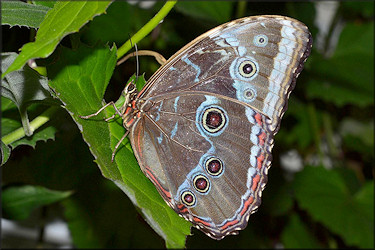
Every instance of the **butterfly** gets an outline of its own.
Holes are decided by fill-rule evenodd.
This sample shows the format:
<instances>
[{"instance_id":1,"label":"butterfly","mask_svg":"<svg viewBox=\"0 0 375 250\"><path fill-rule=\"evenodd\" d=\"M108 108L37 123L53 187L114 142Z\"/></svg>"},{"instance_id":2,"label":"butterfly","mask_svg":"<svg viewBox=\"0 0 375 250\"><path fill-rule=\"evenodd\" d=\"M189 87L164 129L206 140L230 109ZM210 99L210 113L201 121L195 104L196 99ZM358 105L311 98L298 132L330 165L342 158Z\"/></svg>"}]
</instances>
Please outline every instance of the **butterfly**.
<instances>
[{"instance_id":1,"label":"butterfly","mask_svg":"<svg viewBox=\"0 0 375 250\"><path fill-rule=\"evenodd\" d=\"M115 151L125 137L129 136L132 147L141 169L154 185L167 204L179 214L210 237L219 240L230 234L236 234L247 226L250 214L254 213L260 205L262 192L267 182L267 173L271 165L274 137L280 127L280 121L287 108L287 101L296 81L311 50L312 38L308 28L301 22L288 17L269 15L242 18L223 24L194 39L175 54L151 76L142 90L138 92L133 81L124 88L125 103L119 110L111 101L94 114L81 117L86 119L96 115L111 104L123 120L123 124L127 131L116 146ZM113 151L112 161L115 155Z\"/></svg>"}]
</instances>

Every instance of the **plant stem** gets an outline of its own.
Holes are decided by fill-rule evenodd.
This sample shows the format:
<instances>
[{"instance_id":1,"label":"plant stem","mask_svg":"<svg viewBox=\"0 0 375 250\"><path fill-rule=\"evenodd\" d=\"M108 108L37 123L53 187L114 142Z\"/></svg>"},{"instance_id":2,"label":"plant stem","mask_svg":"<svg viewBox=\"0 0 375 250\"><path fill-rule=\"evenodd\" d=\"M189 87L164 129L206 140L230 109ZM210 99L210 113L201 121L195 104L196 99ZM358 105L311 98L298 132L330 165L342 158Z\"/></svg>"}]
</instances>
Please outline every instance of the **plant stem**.
<instances>
[{"instance_id":1,"label":"plant stem","mask_svg":"<svg viewBox=\"0 0 375 250\"><path fill-rule=\"evenodd\" d=\"M43 125L50 120L51 117L59 108L60 107L52 106L44 112L39 116L34 119L34 120L30 122L30 128L34 131ZM7 145L20 139L26 136L25 131L22 127L21 127L6 135L2 138L3 143Z\"/></svg>"},{"instance_id":2,"label":"plant stem","mask_svg":"<svg viewBox=\"0 0 375 250\"><path fill-rule=\"evenodd\" d=\"M170 11L177 2L178 1L167 1L164 5L156 15L146 24L135 34L117 50L117 57L118 59L125 55L134 45L134 44L139 42L141 40L153 30L163 19Z\"/></svg>"},{"instance_id":3,"label":"plant stem","mask_svg":"<svg viewBox=\"0 0 375 250\"><path fill-rule=\"evenodd\" d=\"M334 140L334 134L333 132L331 119L330 115L326 112L324 112L323 115L323 122L324 128L326 135L327 142L330 150L331 155L335 158L338 157L338 150L336 147Z\"/></svg>"},{"instance_id":4,"label":"plant stem","mask_svg":"<svg viewBox=\"0 0 375 250\"><path fill-rule=\"evenodd\" d=\"M318 120L315 108L313 104L311 103L309 103L307 109L308 107L308 110L313 136L315 143L317 151L318 157L319 155L320 164L323 164L323 160L324 156L321 145L322 145L321 142L319 128Z\"/></svg>"}]
</instances>

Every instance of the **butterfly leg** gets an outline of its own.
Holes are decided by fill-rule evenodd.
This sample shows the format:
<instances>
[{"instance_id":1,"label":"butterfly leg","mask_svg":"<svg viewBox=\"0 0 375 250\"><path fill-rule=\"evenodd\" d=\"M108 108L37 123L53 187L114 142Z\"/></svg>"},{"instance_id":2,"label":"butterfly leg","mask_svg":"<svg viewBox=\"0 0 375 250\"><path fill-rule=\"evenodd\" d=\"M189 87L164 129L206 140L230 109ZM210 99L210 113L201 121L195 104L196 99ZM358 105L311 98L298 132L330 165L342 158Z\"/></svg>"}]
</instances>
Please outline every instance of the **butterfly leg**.
<instances>
[{"instance_id":1,"label":"butterfly leg","mask_svg":"<svg viewBox=\"0 0 375 250\"><path fill-rule=\"evenodd\" d=\"M120 111L117 108L114 102L112 101L108 103L101 108L96 112L92 114L85 116L83 116L79 115L80 118L84 119L88 119L92 117L96 116L102 111L106 108L111 105L113 106L116 112L115 114L110 117L105 119L105 121L108 121L114 118L116 114L120 115L120 116L122 115Z\"/></svg>"},{"instance_id":2,"label":"butterfly leg","mask_svg":"<svg viewBox=\"0 0 375 250\"><path fill-rule=\"evenodd\" d=\"M121 143L129 133L129 131L127 131L122 137L116 145L112 154L111 161L112 162L114 161L115 153L117 150Z\"/></svg>"},{"instance_id":3,"label":"butterfly leg","mask_svg":"<svg viewBox=\"0 0 375 250\"><path fill-rule=\"evenodd\" d=\"M109 104L113 104L112 105L114 108L116 112L110 117L106 118L105 120L106 122L114 118L116 115L117 114L120 116L122 116L123 113L119 110L118 110L116 106L113 102L112 100Z\"/></svg>"}]
</instances>

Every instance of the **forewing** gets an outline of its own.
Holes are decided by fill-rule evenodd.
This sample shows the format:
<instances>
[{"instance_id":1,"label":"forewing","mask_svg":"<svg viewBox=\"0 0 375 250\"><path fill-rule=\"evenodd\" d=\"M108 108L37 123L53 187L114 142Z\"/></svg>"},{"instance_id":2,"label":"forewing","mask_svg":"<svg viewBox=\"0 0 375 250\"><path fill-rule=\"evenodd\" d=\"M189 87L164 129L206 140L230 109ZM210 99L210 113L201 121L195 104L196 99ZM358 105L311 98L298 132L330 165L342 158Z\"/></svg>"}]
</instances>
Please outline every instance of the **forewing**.
<instances>
[{"instance_id":1,"label":"forewing","mask_svg":"<svg viewBox=\"0 0 375 250\"><path fill-rule=\"evenodd\" d=\"M287 100L291 91L294 87L296 78L302 69L303 64L310 52L312 42L310 33L304 24L294 19L280 16L256 16L241 19L224 24L200 36L184 47L167 61L149 80L147 85L141 93L140 98L148 98L156 96L187 91L198 91L202 94L213 93L242 101L244 105L247 105L267 117L270 129L274 134L278 131L280 119L287 108ZM250 77L241 75L241 62L251 61L256 71Z\"/></svg>"}]
</instances>

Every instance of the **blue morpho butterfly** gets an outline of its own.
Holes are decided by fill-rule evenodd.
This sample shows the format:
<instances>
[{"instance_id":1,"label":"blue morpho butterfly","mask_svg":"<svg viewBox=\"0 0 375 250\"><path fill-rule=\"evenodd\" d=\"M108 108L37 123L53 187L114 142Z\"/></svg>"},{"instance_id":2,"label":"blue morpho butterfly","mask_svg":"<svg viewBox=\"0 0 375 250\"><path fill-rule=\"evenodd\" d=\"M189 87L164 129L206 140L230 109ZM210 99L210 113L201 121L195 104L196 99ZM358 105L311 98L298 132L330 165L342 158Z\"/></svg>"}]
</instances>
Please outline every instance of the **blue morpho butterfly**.
<instances>
[{"instance_id":1,"label":"blue morpho butterfly","mask_svg":"<svg viewBox=\"0 0 375 250\"><path fill-rule=\"evenodd\" d=\"M116 113L122 117L124 126L128 131L116 146L115 151L122 140L128 134L132 147L142 171L153 183L162 197L171 208L213 239L221 239L230 234L236 234L247 226L250 214L255 212L261 202L261 194L267 182L267 172L271 165L273 140L280 126L280 120L287 108L287 101L305 61L310 53L312 42L311 34L303 23L288 17L270 15L248 17L229 22L219 26L196 38L171 57L148 81L143 89L138 93L133 82L129 83L124 90L125 104L118 110L112 101L94 114L81 117L87 119L97 114L110 104L115 107Z\"/></svg>"}]
</instances>

